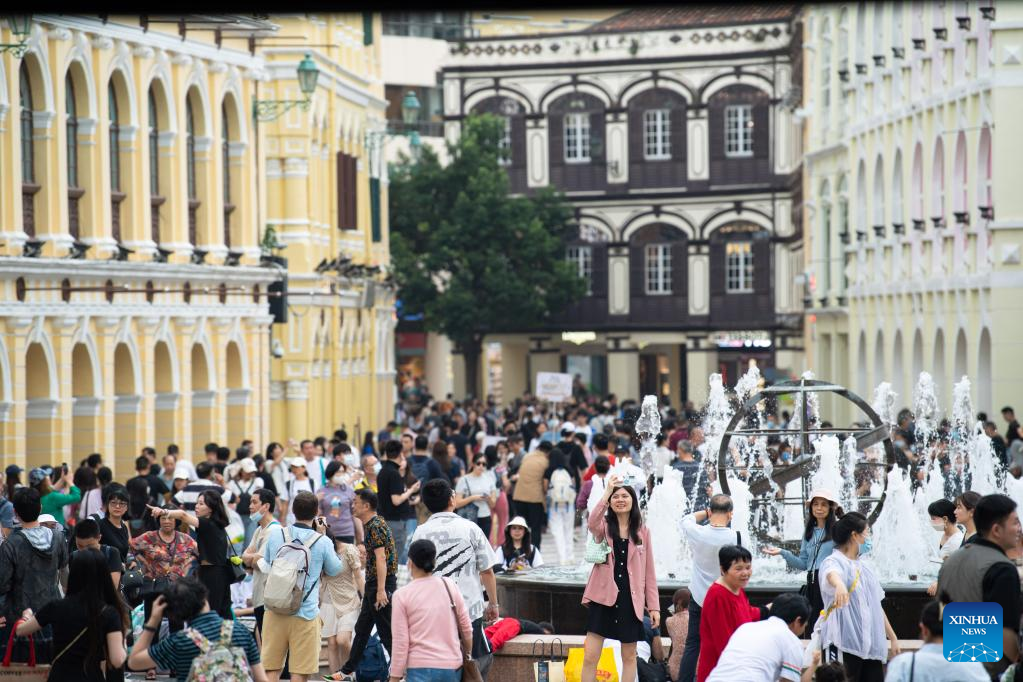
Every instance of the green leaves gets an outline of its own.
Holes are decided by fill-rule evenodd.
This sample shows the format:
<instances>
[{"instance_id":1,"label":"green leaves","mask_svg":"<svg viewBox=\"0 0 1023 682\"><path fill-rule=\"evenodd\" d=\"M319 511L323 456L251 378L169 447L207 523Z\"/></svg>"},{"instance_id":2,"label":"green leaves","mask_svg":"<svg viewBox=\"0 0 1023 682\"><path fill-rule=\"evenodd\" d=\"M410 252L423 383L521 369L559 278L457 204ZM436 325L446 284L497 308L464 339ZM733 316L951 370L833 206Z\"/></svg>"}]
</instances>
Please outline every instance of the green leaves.
<instances>
[{"instance_id":1,"label":"green leaves","mask_svg":"<svg viewBox=\"0 0 1023 682\"><path fill-rule=\"evenodd\" d=\"M416 160L405 159L391 170L390 201L392 259L404 310L423 314L427 329L445 334L461 348L477 348L485 333L530 329L552 318L585 293L585 283L564 257L566 241L576 233L571 211L559 195L547 188L530 197L510 197L507 171L499 163L504 120L492 115L471 116L464 121L461 139L448 147L450 163L442 167L435 153L425 146Z\"/></svg>"}]
</instances>

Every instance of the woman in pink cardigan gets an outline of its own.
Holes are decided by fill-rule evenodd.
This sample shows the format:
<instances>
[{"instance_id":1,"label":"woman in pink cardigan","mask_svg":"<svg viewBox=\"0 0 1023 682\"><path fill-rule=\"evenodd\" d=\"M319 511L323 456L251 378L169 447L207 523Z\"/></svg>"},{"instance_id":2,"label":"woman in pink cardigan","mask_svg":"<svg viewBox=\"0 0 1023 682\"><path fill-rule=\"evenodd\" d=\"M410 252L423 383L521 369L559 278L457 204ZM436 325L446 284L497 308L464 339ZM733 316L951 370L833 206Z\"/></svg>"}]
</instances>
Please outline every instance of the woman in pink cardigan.
<instances>
[{"instance_id":1,"label":"woman in pink cardigan","mask_svg":"<svg viewBox=\"0 0 1023 682\"><path fill-rule=\"evenodd\" d=\"M407 682L460 682L463 659L462 647L471 652L472 636L471 625L466 607L457 584L448 578L432 575L435 567L436 549L432 541L421 539L412 543L408 551L411 581L394 593L392 604L392 645L390 671L390 682L399 682L404 677Z\"/></svg>"},{"instance_id":2,"label":"woman in pink cardigan","mask_svg":"<svg viewBox=\"0 0 1023 682\"><path fill-rule=\"evenodd\" d=\"M636 679L636 642L644 638L643 617L644 609L649 612L653 628L657 628L660 620L659 600L650 535L643 523L636 494L632 486L624 485L620 475L608 476L609 482L602 497L589 516L588 527L596 542L606 541L611 551L606 561L593 566L583 597L583 603L589 606L588 624L584 647L582 682L594 682L605 638L620 640L623 668L620 680Z\"/></svg>"}]
</instances>

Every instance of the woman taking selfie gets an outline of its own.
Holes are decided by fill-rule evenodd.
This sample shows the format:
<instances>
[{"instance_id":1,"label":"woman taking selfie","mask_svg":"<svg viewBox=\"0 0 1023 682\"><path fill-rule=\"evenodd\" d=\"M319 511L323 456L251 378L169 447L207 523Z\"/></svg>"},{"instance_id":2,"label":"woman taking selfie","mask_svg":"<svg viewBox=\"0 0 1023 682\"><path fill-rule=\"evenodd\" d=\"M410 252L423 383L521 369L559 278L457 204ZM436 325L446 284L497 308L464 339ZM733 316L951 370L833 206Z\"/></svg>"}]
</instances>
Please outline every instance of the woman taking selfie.
<instances>
[{"instance_id":1,"label":"woman taking selfie","mask_svg":"<svg viewBox=\"0 0 1023 682\"><path fill-rule=\"evenodd\" d=\"M165 516L184 523L195 528L199 561L198 579L207 587L210 608L223 618L231 618L230 610L231 596L231 570L228 564L228 543L226 531L228 520L222 497L218 490L212 489L203 490L196 502L195 515L180 509L173 510L149 506L150 513L158 520Z\"/></svg>"},{"instance_id":2,"label":"woman taking selfie","mask_svg":"<svg viewBox=\"0 0 1023 682\"><path fill-rule=\"evenodd\" d=\"M644 526L634 488L624 485L620 476L612 475L603 495L589 516L588 527L595 543L605 543L608 555L603 562L594 564L583 595L583 603L589 607L581 682L594 682L605 638L620 640L623 667L621 680L634 680L637 674L636 643L645 637L643 622L644 607L649 612L652 628L658 628L660 620L659 601L649 530Z\"/></svg>"}]
</instances>

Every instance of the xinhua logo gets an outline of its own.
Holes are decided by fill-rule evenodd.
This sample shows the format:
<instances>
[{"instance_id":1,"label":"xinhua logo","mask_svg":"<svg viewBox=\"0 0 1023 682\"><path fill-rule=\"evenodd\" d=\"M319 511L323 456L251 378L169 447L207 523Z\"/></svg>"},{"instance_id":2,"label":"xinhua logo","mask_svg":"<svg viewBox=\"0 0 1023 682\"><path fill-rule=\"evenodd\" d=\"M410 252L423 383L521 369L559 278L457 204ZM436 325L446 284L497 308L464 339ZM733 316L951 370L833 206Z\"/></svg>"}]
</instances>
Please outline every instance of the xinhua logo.
<instances>
[{"instance_id":1,"label":"xinhua logo","mask_svg":"<svg viewBox=\"0 0 1023 682\"><path fill-rule=\"evenodd\" d=\"M945 606L943 613L943 635L944 653L946 660L953 662L996 662L1001 659L1003 643L1002 634L1003 612L1000 604L987 602L954 602Z\"/></svg>"}]
</instances>

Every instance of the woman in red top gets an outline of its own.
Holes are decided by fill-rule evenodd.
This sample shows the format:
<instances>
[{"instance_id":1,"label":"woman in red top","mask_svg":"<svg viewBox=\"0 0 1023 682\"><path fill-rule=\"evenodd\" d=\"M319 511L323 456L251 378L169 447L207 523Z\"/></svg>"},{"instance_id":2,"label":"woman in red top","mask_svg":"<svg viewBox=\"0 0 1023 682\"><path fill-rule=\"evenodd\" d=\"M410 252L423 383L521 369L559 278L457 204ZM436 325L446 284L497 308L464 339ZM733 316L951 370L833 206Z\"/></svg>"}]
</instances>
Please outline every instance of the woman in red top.
<instances>
[{"instance_id":1,"label":"woman in red top","mask_svg":"<svg viewBox=\"0 0 1023 682\"><path fill-rule=\"evenodd\" d=\"M766 614L766 609L753 606L749 603L744 591L752 573L751 563L752 559L751 553L744 547L726 544L719 549L719 561L722 575L710 586L704 601L700 623L700 649L696 682L704 682L716 665L720 656L734 631L744 624L762 619Z\"/></svg>"}]
</instances>

